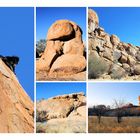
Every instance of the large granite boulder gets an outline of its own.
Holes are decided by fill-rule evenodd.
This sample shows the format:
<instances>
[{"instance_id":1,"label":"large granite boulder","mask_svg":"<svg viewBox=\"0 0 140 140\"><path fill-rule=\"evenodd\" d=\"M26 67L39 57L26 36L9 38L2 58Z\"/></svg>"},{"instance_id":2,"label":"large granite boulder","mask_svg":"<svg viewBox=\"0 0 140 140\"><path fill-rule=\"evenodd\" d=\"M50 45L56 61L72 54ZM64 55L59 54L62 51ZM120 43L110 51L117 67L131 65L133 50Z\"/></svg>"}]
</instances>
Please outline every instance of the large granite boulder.
<instances>
[{"instance_id":1,"label":"large granite boulder","mask_svg":"<svg viewBox=\"0 0 140 140\"><path fill-rule=\"evenodd\" d=\"M83 93L72 93L74 94L69 94L58 96L45 100L41 100L37 102L37 132L58 132L56 133L63 132L85 132L86 130L86 99Z\"/></svg>"}]
</instances>

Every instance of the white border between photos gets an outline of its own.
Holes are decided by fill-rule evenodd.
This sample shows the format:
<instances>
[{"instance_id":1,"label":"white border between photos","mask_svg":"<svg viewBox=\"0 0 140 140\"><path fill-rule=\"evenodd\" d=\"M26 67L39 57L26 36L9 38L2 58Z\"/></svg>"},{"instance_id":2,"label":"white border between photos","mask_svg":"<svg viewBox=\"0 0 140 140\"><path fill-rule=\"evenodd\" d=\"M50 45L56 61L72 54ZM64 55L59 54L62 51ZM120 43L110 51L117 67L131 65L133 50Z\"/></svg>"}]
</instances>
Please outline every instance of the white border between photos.
<instances>
[{"instance_id":1,"label":"white border between photos","mask_svg":"<svg viewBox=\"0 0 140 140\"><path fill-rule=\"evenodd\" d=\"M126 6L130 7L134 6L135 7L140 6L140 1L138 0L0 0L0 6L22 6L20 7L25 6L29 7L33 6L50 7L58 6L59 7L65 6L64 7L70 6L75 7L80 6L78 7L85 6L83 7L87 6L92 7L94 6L99 7L104 6L108 7L109 6L122 7Z\"/></svg>"},{"instance_id":2,"label":"white border between photos","mask_svg":"<svg viewBox=\"0 0 140 140\"><path fill-rule=\"evenodd\" d=\"M0 137L2 140L20 140L18 139L23 140L127 140L125 139L130 140L139 140L139 134L135 134L135 136L132 132L132 134L1 134Z\"/></svg>"},{"instance_id":3,"label":"white border between photos","mask_svg":"<svg viewBox=\"0 0 140 140\"><path fill-rule=\"evenodd\" d=\"M0 0L0 7L86 7L88 10L88 7L140 7L140 0ZM79 139L83 140L87 139L100 140L106 139L111 140L120 140L124 139L131 140L139 140L140 136L140 134L96 134L98 133L90 134L63 134L65 133L59 134L36 134L32 133L34 134L0 134L0 139L3 140L8 140L12 139L17 140L29 140L36 140L40 139L45 140L60 140L58 139L63 140ZM131 82L140 83L140 81L92 81L88 80L88 73L86 76L86 81L65 81L68 82L84 82L86 83L86 87L88 87L88 84L89 83L95 83L93 82L100 83L113 83L122 82L127 83ZM36 69L36 65L35 61L34 62L34 106L36 107L36 72L35 67ZM36 8L34 8L34 45L35 46L36 46ZM88 47L88 35L87 31L88 25L87 23L86 34L86 44ZM86 122L87 122L86 129L88 132L88 117L87 117ZM34 46L34 59L35 60L36 55ZM37 81L37 83L44 83L45 81ZM88 100L88 88L86 94ZM35 125L36 125L36 118L34 118ZM54 81L46 81L48 82L56 82ZM58 82L65 82L63 81L55 81ZM87 110L88 108L88 101L87 102ZM35 110L34 108L35 112L34 114L36 115L36 109ZM88 68L88 62L87 64L87 70ZM87 116L88 116L88 109L87 111ZM88 19L86 15L86 20ZM36 132L36 129L33 131ZM88 60L88 56L87 54L87 58ZM88 50L87 53L88 55Z\"/></svg>"},{"instance_id":4,"label":"white border between photos","mask_svg":"<svg viewBox=\"0 0 140 140\"><path fill-rule=\"evenodd\" d=\"M86 102L87 100L86 105L86 131L88 134L88 62L87 60L86 74ZM88 61L88 7L86 7L86 57Z\"/></svg>"},{"instance_id":5,"label":"white border between photos","mask_svg":"<svg viewBox=\"0 0 140 140\"><path fill-rule=\"evenodd\" d=\"M36 8L34 8L34 133L36 133Z\"/></svg>"}]
</instances>

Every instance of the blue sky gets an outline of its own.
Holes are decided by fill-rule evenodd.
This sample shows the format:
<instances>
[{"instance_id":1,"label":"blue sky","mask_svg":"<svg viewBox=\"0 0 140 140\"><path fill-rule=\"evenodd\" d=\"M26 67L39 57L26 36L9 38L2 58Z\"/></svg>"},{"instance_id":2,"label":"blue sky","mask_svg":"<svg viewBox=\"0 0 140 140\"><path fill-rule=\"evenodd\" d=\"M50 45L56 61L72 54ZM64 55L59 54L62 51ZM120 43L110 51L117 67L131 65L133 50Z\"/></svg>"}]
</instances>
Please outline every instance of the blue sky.
<instances>
[{"instance_id":1,"label":"blue sky","mask_svg":"<svg viewBox=\"0 0 140 140\"><path fill-rule=\"evenodd\" d=\"M89 83L88 88L88 106L102 104L108 105L112 105L114 99L120 100L124 100L124 102L129 103L127 102L132 103L136 105L138 105L138 96L140 96L140 83Z\"/></svg>"},{"instance_id":2,"label":"blue sky","mask_svg":"<svg viewBox=\"0 0 140 140\"><path fill-rule=\"evenodd\" d=\"M65 19L70 20L74 22L80 26L83 31L83 39L86 40L86 8L81 7L77 8L79 7L71 7L73 8L69 7L70 8L66 7L43 7L39 8L39 6L36 11L36 16L37 14L36 21L36 39L37 41L41 39L46 39L47 32L50 27L56 20Z\"/></svg>"},{"instance_id":3,"label":"blue sky","mask_svg":"<svg viewBox=\"0 0 140 140\"><path fill-rule=\"evenodd\" d=\"M34 63L33 59L34 55L34 49L33 51L34 45L34 15L33 11L34 12L33 8L0 8L0 55L6 56L10 55L9 56L15 55L19 57L20 59L19 63L16 67L16 74L19 81L25 90L31 98L33 101L34 95L34 89L33 85L34 77L34 66L33 68Z\"/></svg>"},{"instance_id":4,"label":"blue sky","mask_svg":"<svg viewBox=\"0 0 140 140\"><path fill-rule=\"evenodd\" d=\"M86 83L72 83L66 82L68 83L64 82L58 83L59 82L54 82L48 83L49 82L45 83L37 83L36 88L36 99L39 100L43 98L48 99L46 98L55 97L53 96L68 94L78 92L84 92L85 95L86 93Z\"/></svg>"},{"instance_id":5,"label":"blue sky","mask_svg":"<svg viewBox=\"0 0 140 140\"><path fill-rule=\"evenodd\" d=\"M128 8L110 7L97 7L95 8L91 8L97 13L99 18L100 26L104 28L106 32L112 34L116 34L121 40L122 41L126 42L131 43L134 45L139 45L140 47L140 8Z\"/></svg>"}]
</instances>

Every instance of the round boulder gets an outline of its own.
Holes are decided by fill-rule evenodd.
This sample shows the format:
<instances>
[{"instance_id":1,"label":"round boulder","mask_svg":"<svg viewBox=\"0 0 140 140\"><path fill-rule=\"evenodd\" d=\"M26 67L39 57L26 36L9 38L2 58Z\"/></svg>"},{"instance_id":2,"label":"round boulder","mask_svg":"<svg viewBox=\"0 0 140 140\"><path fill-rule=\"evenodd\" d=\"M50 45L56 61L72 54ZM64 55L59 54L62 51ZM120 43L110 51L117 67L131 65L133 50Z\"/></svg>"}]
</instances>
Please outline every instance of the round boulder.
<instances>
[{"instance_id":1,"label":"round boulder","mask_svg":"<svg viewBox=\"0 0 140 140\"><path fill-rule=\"evenodd\" d=\"M98 16L94 10L90 9L88 9L88 19L94 22L94 24L95 22L97 26L99 24L99 20Z\"/></svg>"},{"instance_id":2,"label":"round boulder","mask_svg":"<svg viewBox=\"0 0 140 140\"><path fill-rule=\"evenodd\" d=\"M69 54L65 54L65 55L60 56L53 64L50 70L50 71L49 75L52 76L61 76L66 75L75 74L84 70L86 66L86 61L84 56L78 55Z\"/></svg>"},{"instance_id":3,"label":"round boulder","mask_svg":"<svg viewBox=\"0 0 140 140\"><path fill-rule=\"evenodd\" d=\"M134 72L136 75L140 75L140 64L137 64L134 68Z\"/></svg>"},{"instance_id":4,"label":"round boulder","mask_svg":"<svg viewBox=\"0 0 140 140\"><path fill-rule=\"evenodd\" d=\"M113 45L118 45L120 43L120 39L115 35L111 35L111 38L110 39Z\"/></svg>"},{"instance_id":5,"label":"round boulder","mask_svg":"<svg viewBox=\"0 0 140 140\"><path fill-rule=\"evenodd\" d=\"M47 37L47 40L51 40L62 39L66 39L72 35L74 30L73 27L73 26L70 21L66 20L59 20L55 22L49 29Z\"/></svg>"},{"instance_id":6,"label":"round boulder","mask_svg":"<svg viewBox=\"0 0 140 140\"><path fill-rule=\"evenodd\" d=\"M126 74L125 70L123 68L116 64L114 64L110 72L110 74L111 78L115 79L119 79L123 78Z\"/></svg>"}]
</instances>

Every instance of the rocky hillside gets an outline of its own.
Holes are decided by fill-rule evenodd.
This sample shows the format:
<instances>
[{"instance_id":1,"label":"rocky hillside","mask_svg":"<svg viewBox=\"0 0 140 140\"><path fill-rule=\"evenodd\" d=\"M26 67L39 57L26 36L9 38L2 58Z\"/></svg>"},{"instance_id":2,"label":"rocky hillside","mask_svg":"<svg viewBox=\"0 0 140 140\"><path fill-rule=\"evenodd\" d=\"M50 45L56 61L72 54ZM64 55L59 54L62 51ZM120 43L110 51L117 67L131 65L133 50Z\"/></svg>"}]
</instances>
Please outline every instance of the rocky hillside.
<instances>
[{"instance_id":1,"label":"rocky hillside","mask_svg":"<svg viewBox=\"0 0 140 140\"><path fill-rule=\"evenodd\" d=\"M37 60L36 64L37 80L85 80L86 76L85 72L86 68L86 62L84 50L85 50L83 41L82 40L82 31L80 27L75 23L71 21L67 20L58 20L50 27L47 34L47 38L46 47L44 52L39 60Z\"/></svg>"},{"instance_id":2,"label":"rocky hillside","mask_svg":"<svg viewBox=\"0 0 140 140\"><path fill-rule=\"evenodd\" d=\"M33 103L28 96L21 86L16 77L13 71L0 59L0 133L29 133L34 132L33 110Z\"/></svg>"},{"instance_id":3,"label":"rocky hillside","mask_svg":"<svg viewBox=\"0 0 140 140\"><path fill-rule=\"evenodd\" d=\"M83 93L75 93L73 94L63 95L50 98L46 100L41 100L37 102L37 125L37 132L41 132L52 133L50 132L57 133L70 133L74 132L75 133L79 133L86 132L86 98Z\"/></svg>"},{"instance_id":4,"label":"rocky hillside","mask_svg":"<svg viewBox=\"0 0 140 140\"><path fill-rule=\"evenodd\" d=\"M140 80L140 47L138 46L134 46L133 44L122 42L118 36L113 34L114 35L110 35L107 33L105 31L99 24L99 19L97 13L91 9L89 9L88 14L88 34L89 42L88 40L89 46L89 79L113 79L132 80Z\"/></svg>"}]
</instances>

